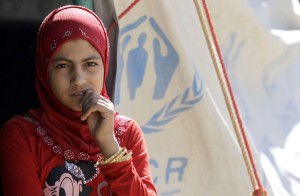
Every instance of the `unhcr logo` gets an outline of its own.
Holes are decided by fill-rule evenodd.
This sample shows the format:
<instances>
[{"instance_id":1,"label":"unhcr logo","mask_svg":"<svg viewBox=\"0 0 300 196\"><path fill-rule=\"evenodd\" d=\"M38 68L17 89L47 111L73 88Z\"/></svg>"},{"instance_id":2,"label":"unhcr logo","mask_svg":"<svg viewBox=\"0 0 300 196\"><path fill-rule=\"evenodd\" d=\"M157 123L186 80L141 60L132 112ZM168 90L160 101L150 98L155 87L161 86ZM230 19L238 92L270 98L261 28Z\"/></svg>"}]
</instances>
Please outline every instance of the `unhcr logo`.
<instances>
[{"instance_id":1,"label":"unhcr logo","mask_svg":"<svg viewBox=\"0 0 300 196\"><path fill-rule=\"evenodd\" d=\"M144 133L153 133L162 131L164 126L172 121L182 113L190 109L202 99L203 95L203 84L198 71L195 71L192 82L188 87L182 88L182 91L173 98L167 100L166 96L175 72L179 68L180 57L178 53L175 49L172 43L153 17L148 17L144 15L139 18L135 21L123 27L120 31L118 49L118 68L116 80L115 102L117 105L122 102L120 94L122 82L126 82L127 89L129 93L129 100L135 100L139 89L146 88L147 92L151 89L151 97L152 101L159 101L164 104L153 113L145 124L141 126ZM150 66L154 73L153 88L143 86L145 81L146 71Z\"/></svg>"}]
</instances>

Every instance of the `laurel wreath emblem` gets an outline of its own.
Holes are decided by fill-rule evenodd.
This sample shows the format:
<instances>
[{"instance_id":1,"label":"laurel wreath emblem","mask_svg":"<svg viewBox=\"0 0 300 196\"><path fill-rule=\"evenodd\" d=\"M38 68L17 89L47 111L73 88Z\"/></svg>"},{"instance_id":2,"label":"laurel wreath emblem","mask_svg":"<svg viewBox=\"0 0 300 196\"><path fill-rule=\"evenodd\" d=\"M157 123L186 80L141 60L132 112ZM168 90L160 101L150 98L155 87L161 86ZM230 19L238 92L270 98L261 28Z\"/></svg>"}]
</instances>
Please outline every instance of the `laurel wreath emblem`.
<instances>
[{"instance_id":1,"label":"laurel wreath emblem","mask_svg":"<svg viewBox=\"0 0 300 196\"><path fill-rule=\"evenodd\" d=\"M191 109L196 104L202 99L204 94L203 87L203 82L200 77L197 73L194 76L193 82L191 86L186 88L183 93L183 94L177 96L170 101L170 102L166 104L154 114L152 116L148 122L143 126L141 126L143 132L147 134L161 131L163 128L163 126L175 119L181 113Z\"/></svg>"}]
</instances>

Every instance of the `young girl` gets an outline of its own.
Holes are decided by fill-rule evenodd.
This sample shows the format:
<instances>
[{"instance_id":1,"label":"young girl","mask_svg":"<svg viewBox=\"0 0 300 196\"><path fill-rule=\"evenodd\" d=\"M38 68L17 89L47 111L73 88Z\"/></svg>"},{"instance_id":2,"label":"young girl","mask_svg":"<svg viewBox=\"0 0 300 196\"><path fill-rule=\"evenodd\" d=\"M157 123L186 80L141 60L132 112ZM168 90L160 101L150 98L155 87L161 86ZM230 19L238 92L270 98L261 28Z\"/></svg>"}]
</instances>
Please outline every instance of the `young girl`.
<instances>
[{"instance_id":1,"label":"young girl","mask_svg":"<svg viewBox=\"0 0 300 196\"><path fill-rule=\"evenodd\" d=\"M41 105L39 109L29 110L27 116L16 116L11 119L2 127L0 139L0 166L2 189L4 195L85 195L124 195L128 196L135 195L156 195L156 191L151 178L147 150L141 129L134 120L120 115L114 111L114 106L106 93L105 80L108 72L109 46L106 31L101 21L92 11L80 6L64 6L53 11L46 17L40 27L37 39L36 58L36 89Z\"/></svg>"}]
</instances>

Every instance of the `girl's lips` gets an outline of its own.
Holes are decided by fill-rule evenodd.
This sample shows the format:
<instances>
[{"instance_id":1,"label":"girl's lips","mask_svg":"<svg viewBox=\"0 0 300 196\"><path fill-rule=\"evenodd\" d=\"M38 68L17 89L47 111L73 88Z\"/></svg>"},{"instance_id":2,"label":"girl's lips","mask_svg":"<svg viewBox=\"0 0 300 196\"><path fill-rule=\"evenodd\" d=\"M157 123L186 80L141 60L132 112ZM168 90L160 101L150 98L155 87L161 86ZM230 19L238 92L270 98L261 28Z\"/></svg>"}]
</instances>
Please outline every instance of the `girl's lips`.
<instances>
[{"instance_id":1,"label":"girl's lips","mask_svg":"<svg viewBox=\"0 0 300 196\"><path fill-rule=\"evenodd\" d=\"M75 91L70 94L72 98L73 97L82 98L85 94L86 90L82 91Z\"/></svg>"},{"instance_id":2,"label":"girl's lips","mask_svg":"<svg viewBox=\"0 0 300 196\"><path fill-rule=\"evenodd\" d=\"M85 94L82 92L78 93L75 93L71 95L73 96L83 96Z\"/></svg>"},{"instance_id":3,"label":"girl's lips","mask_svg":"<svg viewBox=\"0 0 300 196\"><path fill-rule=\"evenodd\" d=\"M70 95L72 97L78 99L78 98L81 99L88 93L93 91L90 89L83 89L85 90L75 91L71 92Z\"/></svg>"}]
</instances>

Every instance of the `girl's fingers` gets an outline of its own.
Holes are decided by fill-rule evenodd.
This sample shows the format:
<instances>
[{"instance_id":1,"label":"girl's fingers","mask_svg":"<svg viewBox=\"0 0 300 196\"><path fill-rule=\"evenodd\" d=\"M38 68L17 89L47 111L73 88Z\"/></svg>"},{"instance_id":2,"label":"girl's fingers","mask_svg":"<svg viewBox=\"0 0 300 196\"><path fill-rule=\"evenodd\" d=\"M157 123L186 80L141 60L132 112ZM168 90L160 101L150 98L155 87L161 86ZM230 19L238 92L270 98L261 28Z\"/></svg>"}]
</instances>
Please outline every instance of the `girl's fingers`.
<instances>
[{"instance_id":1,"label":"girl's fingers","mask_svg":"<svg viewBox=\"0 0 300 196\"><path fill-rule=\"evenodd\" d=\"M81 108L82 106L82 113L85 113L88 108L89 106L90 108L90 105L95 103L97 100L94 96L88 95L90 96L84 97L84 101L83 99L81 106L82 104Z\"/></svg>"},{"instance_id":2,"label":"girl's fingers","mask_svg":"<svg viewBox=\"0 0 300 196\"><path fill-rule=\"evenodd\" d=\"M105 113L111 110L114 111L114 105L109 101L103 97L99 97L99 95L95 94L92 96L88 96L83 99L82 106L82 113L81 120L86 120L90 114L97 111L104 114Z\"/></svg>"},{"instance_id":3,"label":"girl's fingers","mask_svg":"<svg viewBox=\"0 0 300 196\"><path fill-rule=\"evenodd\" d=\"M90 90L85 91L84 95L81 101L81 108L83 104L86 100L87 99L93 95L93 91L89 89Z\"/></svg>"},{"instance_id":4,"label":"girl's fingers","mask_svg":"<svg viewBox=\"0 0 300 196\"><path fill-rule=\"evenodd\" d=\"M93 112L97 111L98 109L97 103L97 99L96 99L92 97L88 98L90 99L85 99L87 100L83 103L82 108L82 117L84 120Z\"/></svg>"},{"instance_id":5,"label":"girl's fingers","mask_svg":"<svg viewBox=\"0 0 300 196\"><path fill-rule=\"evenodd\" d=\"M106 103L100 104L101 103L97 103L93 105L92 105L89 107L87 109L83 114L81 118L82 120L86 120L93 112L97 112L101 113L101 117L105 118L105 114L109 111L110 111L110 105Z\"/></svg>"}]
</instances>

